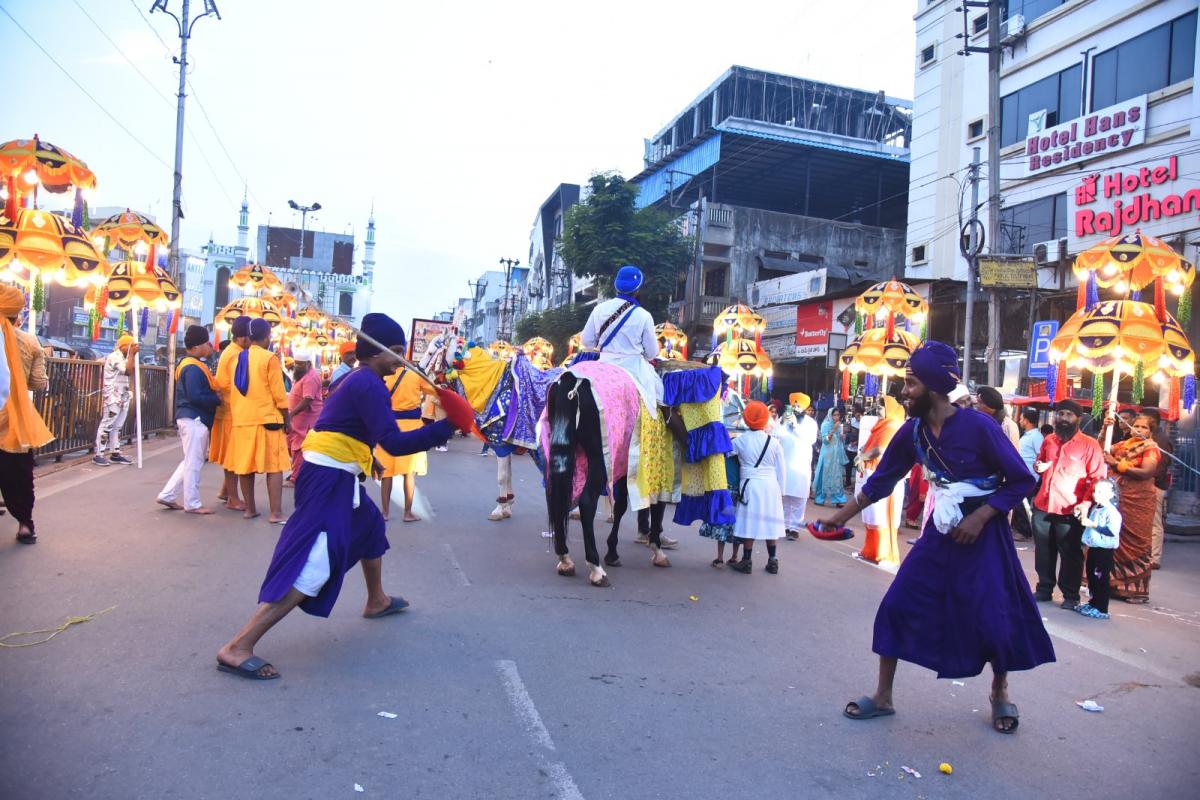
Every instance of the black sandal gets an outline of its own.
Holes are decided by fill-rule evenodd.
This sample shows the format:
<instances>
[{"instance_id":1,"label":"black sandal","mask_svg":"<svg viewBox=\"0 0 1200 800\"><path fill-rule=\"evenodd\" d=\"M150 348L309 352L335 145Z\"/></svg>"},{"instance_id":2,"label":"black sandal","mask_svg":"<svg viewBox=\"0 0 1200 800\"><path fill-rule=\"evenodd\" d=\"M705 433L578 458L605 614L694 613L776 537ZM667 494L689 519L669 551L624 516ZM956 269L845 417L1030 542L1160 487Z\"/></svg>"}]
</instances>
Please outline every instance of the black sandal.
<instances>
[{"instance_id":1,"label":"black sandal","mask_svg":"<svg viewBox=\"0 0 1200 800\"><path fill-rule=\"evenodd\" d=\"M37 537L36 533L32 531L21 533L16 534L16 541L22 544L31 545L37 543Z\"/></svg>"},{"instance_id":2,"label":"black sandal","mask_svg":"<svg viewBox=\"0 0 1200 800\"><path fill-rule=\"evenodd\" d=\"M1019 724L1019 718L1017 706L1010 702L1000 702L995 700L991 700L992 716L992 726L997 732L1005 734L1012 734L1016 732ZM1011 726L1007 728L1001 727L1003 720L1011 720Z\"/></svg>"},{"instance_id":3,"label":"black sandal","mask_svg":"<svg viewBox=\"0 0 1200 800\"><path fill-rule=\"evenodd\" d=\"M719 558L715 558L710 564L715 568L721 568L725 563L723 559Z\"/></svg>"}]
</instances>

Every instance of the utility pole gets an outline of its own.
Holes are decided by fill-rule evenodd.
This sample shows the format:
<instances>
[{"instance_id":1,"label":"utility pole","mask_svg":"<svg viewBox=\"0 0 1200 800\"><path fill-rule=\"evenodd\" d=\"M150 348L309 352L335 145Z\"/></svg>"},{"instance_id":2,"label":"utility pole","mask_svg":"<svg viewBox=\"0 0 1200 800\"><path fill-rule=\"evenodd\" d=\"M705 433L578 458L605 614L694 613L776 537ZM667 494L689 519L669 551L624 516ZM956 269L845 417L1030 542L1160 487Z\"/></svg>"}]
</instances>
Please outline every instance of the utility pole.
<instances>
[{"instance_id":1,"label":"utility pole","mask_svg":"<svg viewBox=\"0 0 1200 800\"><path fill-rule=\"evenodd\" d=\"M968 264L964 329L963 364L963 383L969 383L971 371L973 326L975 295L975 285L978 253L980 246L978 226L980 147L974 147L969 179L971 184L971 215L968 225L969 243L965 254Z\"/></svg>"},{"instance_id":2,"label":"utility pole","mask_svg":"<svg viewBox=\"0 0 1200 800\"><path fill-rule=\"evenodd\" d=\"M215 0L203 0L204 13L190 19L190 0L182 0L182 16L177 16L168 9L168 0L155 0L149 12L159 11L175 19L181 44L179 57L174 59L179 67L174 162L171 237L169 248L168 272L178 287L185 288L181 278L179 253L180 221L183 216L181 207L182 187L182 170L188 41L195 22L209 15L221 19ZM177 335L170 335L168 339L167 350L168 367L174 369ZM167 385L167 399L168 409L174 409L174 381L168 380Z\"/></svg>"},{"instance_id":3,"label":"utility pole","mask_svg":"<svg viewBox=\"0 0 1200 800\"><path fill-rule=\"evenodd\" d=\"M472 308L470 328L467 339L474 339L477 321L478 305L488 285L487 280L472 281L468 280L468 285L472 292Z\"/></svg>"},{"instance_id":4,"label":"utility pole","mask_svg":"<svg viewBox=\"0 0 1200 800\"><path fill-rule=\"evenodd\" d=\"M988 213L987 240L994 253L998 243L1000 200L1000 68L1002 51L1001 44L1001 0L988 0L988 177ZM995 386L1000 383L999 370L1002 345L1000 289L994 286L990 291L989 306L989 336L988 385Z\"/></svg>"},{"instance_id":5,"label":"utility pole","mask_svg":"<svg viewBox=\"0 0 1200 800\"><path fill-rule=\"evenodd\" d=\"M508 324L509 318L511 287L511 277L513 268L520 264L519 260L500 258L499 263L504 269L504 293L502 301L500 318L498 328L498 338L508 342L511 335Z\"/></svg>"},{"instance_id":6,"label":"utility pole","mask_svg":"<svg viewBox=\"0 0 1200 800\"><path fill-rule=\"evenodd\" d=\"M314 202L308 206L298 204L293 200L289 200L288 205L292 210L300 212L302 216L301 231L299 250L300 268L303 268L304 249L306 230L306 219L307 213L318 211L322 209L320 202Z\"/></svg>"}]
</instances>

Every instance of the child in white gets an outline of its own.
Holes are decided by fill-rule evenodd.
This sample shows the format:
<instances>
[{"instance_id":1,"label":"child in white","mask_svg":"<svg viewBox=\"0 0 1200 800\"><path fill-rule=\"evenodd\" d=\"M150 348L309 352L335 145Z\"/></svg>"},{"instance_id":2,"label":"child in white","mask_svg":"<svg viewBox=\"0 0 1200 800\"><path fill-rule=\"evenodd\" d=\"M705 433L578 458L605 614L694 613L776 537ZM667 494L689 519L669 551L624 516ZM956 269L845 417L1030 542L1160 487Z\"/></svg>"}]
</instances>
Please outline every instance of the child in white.
<instances>
[{"instance_id":1,"label":"child in white","mask_svg":"<svg viewBox=\"0 0 1200 800\"><path fill-rule=\"evenodd\" d=\"M743 546L742 561L730 564L731 568L743 573L750 573L752 566L751 560L753 544L757 540L765 540L768 552L767 572L775 575L778 571L778 561L776 555L776 543L785 530L783 498L787 485L787 470L783 449L777 437L767 434L765 430L770 420L770 414L766 405L759 401L751 401L744 409L743 418L750 430L733 439L733 452L740 464L740 478L734 535L741 539Z\"/></svg>"},{"instance_id":2,"label":"child in white","mask_svg":"<svg viewBox=\"0 0 1200 800\"><path fill-rule=\"evenodd\" d=\"M1084 527L1082 542L1087 548L1086 565L1087 582L1090 598L1088 603L1077 606L1075 610L1088 617L1096 619L1108 619L1109 587L1114 554L1119 545L1122 517L1116 503L1116 484L1110 479L1105 478L1098 481L1093 488L1093 504L1086 514L1079 508L1076 513Z\"/></svg>"}]
</instances>

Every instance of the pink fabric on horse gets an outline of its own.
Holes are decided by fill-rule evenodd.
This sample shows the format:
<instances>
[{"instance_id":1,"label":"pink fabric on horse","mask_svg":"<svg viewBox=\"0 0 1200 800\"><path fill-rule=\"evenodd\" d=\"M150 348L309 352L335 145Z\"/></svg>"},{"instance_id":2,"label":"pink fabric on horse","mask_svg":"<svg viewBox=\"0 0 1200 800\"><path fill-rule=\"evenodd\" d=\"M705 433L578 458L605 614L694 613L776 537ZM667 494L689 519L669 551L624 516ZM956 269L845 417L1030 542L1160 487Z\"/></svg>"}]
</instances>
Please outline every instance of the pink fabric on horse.
<instances>
[{"instance_id":1,"label":"pink fabric on horse","mask_svg":"<svg viewBox=\"0 0 1200 800\"><path fill-rule=\"evenodd\" d=\"M629 448L642 405L637 385L624 369L615 365L598 361L579 363L568 369L580 382L587 381L599 409L608 492L611 497L614 482L628 475ZM572 505L577 502L583 491L587 473L587 460L582 448L577 447L572 485ZM548 405L543 410L538 422L538 442L549 465L549 436Z\"/></svg>"}]
</instances>

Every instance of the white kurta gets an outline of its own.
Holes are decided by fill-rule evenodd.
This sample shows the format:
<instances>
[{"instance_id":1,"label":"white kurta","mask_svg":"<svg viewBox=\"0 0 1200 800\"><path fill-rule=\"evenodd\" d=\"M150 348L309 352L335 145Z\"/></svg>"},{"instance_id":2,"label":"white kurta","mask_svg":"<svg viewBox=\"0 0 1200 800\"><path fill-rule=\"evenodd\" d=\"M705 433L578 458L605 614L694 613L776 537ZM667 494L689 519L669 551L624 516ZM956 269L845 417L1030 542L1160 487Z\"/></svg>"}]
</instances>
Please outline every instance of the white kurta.
<instances>
[{"instance_id":1,"label":"white kurta","mask_svg":"<svg viewBox=\"0 0 1200 800\"><path fill-rule=\"evenodd\" d=\"M789 413L777 427L776 432L783 448L787 470L787 493L783 496L787 530L798 531L804 527L806 507L811 492L812 468L815 445L819 436L819 429L814 419L806 414L801 414L798 419Z\"/></svg>"},{"instance_id":2,"label":"white kurta","mask_svg":"<svg viewBox=\"0 0 1200 800\"><path fill-rule=\"evenodd\" d=\"M658 343L651 314L643 308L635 307L629 312L629 317L614 335L614 330L621 320L621 316L601 334L600 327L627 302L619 298L612 298L596 304L581 335L582 344L587 348L600 350L600 361L619 365L633 377L645 405L651 414L657 414L657 407L663 399L663 388L661 379L649 361L658 355ZM611 336L611 341L603 344Z\"/></svg>"},{"instance_id":3,"label":"white kurta","mask_svg":"<svg viewBox=\"0 0 1200 800\"><path fill-rule=\"evenodd\" d=\"M760 431L747 431L733 440L733 453L740 461L741 495L735 509L736 517L734 533L737 537L758 540L772 540L782 538L786 532L783 508L783 495L787 488L787 471L783 449L778 437L772 436L760 463L755 467L767 441L767 433Z\"/></svg>"}]
</instances>

